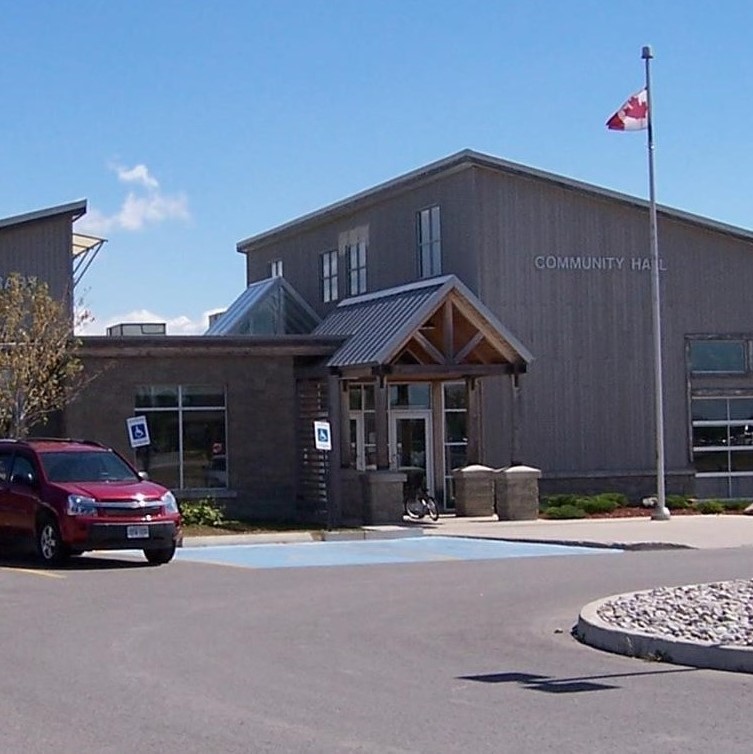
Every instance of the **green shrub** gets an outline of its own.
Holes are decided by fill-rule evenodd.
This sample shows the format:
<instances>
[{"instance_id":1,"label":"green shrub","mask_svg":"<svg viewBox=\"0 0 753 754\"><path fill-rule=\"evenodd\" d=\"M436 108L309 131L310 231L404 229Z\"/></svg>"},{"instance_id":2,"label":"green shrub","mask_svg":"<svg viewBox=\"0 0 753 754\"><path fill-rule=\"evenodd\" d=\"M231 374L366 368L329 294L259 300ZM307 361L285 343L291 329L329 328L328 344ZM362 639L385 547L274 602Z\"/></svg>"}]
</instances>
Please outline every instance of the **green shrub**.
<instances>
[{"instance_id":1,"label":"green shrub","mask_svg":"<svg viewBox=\"0 0 753 754\"><path fill-rule=\"evenodd\" d=\"M726 510L731 511L743 511L751 504L751 500L726 500L722 502Z\"/></svg>"},{"instance_id":2,"label":"green shrub","mask_svg":"<svg viewBox=\"0 0 753 754\"><path fill-rule=\"evenodd\" d=\"M542 498L541 501L540 508L544 510L551 508L559 507L569 505L576 505L577 501L580 498L576 495L570 494L560 494L556 495L548 496Z\"/></svg>"},{"instance_id":3,"label":"green shrub","mask_svg":"<svg viewBox=\"0 0 753 754\"><path fill-rule=\"evenodd\" d=\"M666 507L670 510L679 510L691 508L692 505L686 496L679 495L667 495L665 499Z\"/></svg>"},{"instance_id":4,"label":"green shrub","mask_svg":"<svg viewBox=\"0 0 753 754\"><path fill-rule=\"evenodd\" d=\"M626 507L630 504L627 496L621 493L613 492L609 492L605 493L601 493L595 497L601 500L612 501L615 503L615 508L622 507Z\"/></svg>"},{"instance_id":5,"label":"green shrub","mask_svg":"<svg viewBox=\"0 0 753 754\"><path fill-rule=\"evenodd\" d=\"M223 512L214 501L205 498L200 500L180 501L179 506L182 518L183 524L188 526L193 525L220 527L225 523Z\"/></svg>"},{"instance_id":6,"label":"green shrub","mask_svg":"<svg viewBox=\"0 0 753 754\"><path fill-rule=\"evenodd\" d=\"M695 506L698 511L703 514L719 514L725 511L724 503L718 500L703 500L697 502Z\"/></svg>"},{"instance_id":7,"label":"green shrub","mask_svg":"<svg viewBox=\"0 0 753 754\"><path fill-rule=\"evenodd\" d=\"M597 496L583 497L577 501L576 506L582 509L585 513L589 515L601 513L611 513L619 506L616 500L598 495Z\"/></svg>"},{"instance_id":8,"label":"green shrub","mask_svg":"<svg viewBox=\"0 0 753 754\"><path fill-rule=\"evenodd\" d=\"M581 508L571 504L561 504L547 509L545 514L548 519L580 519L586 517L586 512Z\"/></svg>"}]
</instances>

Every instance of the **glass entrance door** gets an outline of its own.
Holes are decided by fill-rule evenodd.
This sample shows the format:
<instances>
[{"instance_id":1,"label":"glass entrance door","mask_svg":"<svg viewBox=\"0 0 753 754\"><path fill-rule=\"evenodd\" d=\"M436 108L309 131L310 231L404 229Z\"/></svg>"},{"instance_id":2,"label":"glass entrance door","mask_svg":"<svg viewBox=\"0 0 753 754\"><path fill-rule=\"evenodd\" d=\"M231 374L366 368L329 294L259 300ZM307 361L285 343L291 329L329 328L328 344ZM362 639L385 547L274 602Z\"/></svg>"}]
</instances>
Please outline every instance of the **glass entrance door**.
<instances>
[{"instance_id":1,"label":"glass entrance door","mask_svg":"<svg viewBox=\"0 0 753 754\"><path fill-rule=\"evenodd\" d=\"M425 477L425 483L433 495L433 462L431 427L431 411L396 411L391 413L390 420L390 451L391 467L396 470L422 470Z\"/></svg>"}]
</instances>

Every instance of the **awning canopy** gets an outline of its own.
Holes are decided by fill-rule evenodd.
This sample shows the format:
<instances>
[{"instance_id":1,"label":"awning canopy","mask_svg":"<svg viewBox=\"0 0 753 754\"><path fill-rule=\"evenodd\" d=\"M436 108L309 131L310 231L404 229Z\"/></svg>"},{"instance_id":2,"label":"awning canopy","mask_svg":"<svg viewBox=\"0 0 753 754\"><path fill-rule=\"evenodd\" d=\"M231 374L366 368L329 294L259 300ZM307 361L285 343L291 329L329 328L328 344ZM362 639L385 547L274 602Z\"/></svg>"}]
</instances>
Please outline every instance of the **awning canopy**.
<instances>
[{"instance_id":1,"label":"awning canopy","mask_svg":"<svg viewBox=\"0 0 753 754\"><path fill-rule=\"evenodd\" d=\"M327 366L350 378L385 373L408 379L452 379L462 377L525 372L533 357L521 342L500 323L492 312L453 274L418 282L345 300L314 330L314 334L348 336L346 342L327 360Z\"/></svg>"},{"instance_id":2,"label":"awning canopy","mask_svg":"<svg viewBox=\"0 0 753 754\"><path fill-rule=\"evenodd\" d=\"M78 233L74 231L72 235L73 277L74 289L88 269L106 240L98 237Z\"/></svg>"}]
</instances>

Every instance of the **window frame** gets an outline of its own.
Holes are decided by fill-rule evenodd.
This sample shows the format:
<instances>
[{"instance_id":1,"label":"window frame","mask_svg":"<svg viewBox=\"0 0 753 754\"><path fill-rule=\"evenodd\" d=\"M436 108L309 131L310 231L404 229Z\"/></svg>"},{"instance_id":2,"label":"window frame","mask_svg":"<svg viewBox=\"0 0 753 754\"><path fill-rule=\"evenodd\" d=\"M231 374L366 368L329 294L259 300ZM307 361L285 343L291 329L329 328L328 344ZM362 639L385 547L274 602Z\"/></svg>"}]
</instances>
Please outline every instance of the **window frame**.
<instances>
[{"instance_id":1,"label":"window frame","mask_svg":"<svg viewBox=\"0 0 753 754\"><path fill-rule=\"evenodd\" d=\"M416 233L418 277L422 279L434 277L442 274L441 216L440 205L436 204L416 211ZM428 229L428 237L424 239L424 218L426 218L426 225Z\"/></svg>"},{"instance_id":2,"label":"window frame","mask_svg":"<svg viewBox=\"0 0 753 754\"><path fill-rule=\"evenodd\" d=\"M748 338L737 336L712 336L708 337L687 337L687 369L689 374L696 376L705 376L744 375L750 372L750 342ZM736 345L740 347L742 351L741 368L725 369L695 369L693 362L693 351L695 346L709 346L715 344Z\"/></svg>"},{"instance_id":3,"label":"window frame","mask_svg":"<svg viewBox=\"0 0 753 754\"><path fill-rule=\"evenodd\" d=\"M367 284L367 263L368 249L366 240L360 240L345 245L347 257L348 267L348 290L350 296L356 296L366 293L368 289Z\"/></svg>"},{"instance_id":4,"label":"window frame","mask_svg":"<svg viewBox=\"0 0 753 754\"><path fill-rule=\"evenodd\" d=\"M197 487L186 487L185 428L184 419L186 415L198 413L212 413L221 414L223 427L222 450L221 454L225 459L225 485L216 489L229 489L228 442L227 385L196 383L182 384L152 384L138 385L134 397L134 416L141 415L148 417L155 414L172 414L177 416L176 430L177 434L178 476L178 490L201 490L214 488L205 486ZM161 406L138 406L136 399L138 392L148 390L151 395L158 391L176 392L177 400L175 405ZM213 391L222 390L222 403L190 404L192 392L197 388L211 388L207 395L211 396ZM141 471L142 460L136 452L137 469Z\"/></svg>"},{"instance_id":5,"label":"window frame","mask_svg":"<svg viewBox=\"0 0 753 754\"><path fill-rule=\"evenodd\" d=\"M276 259L270 260L269 265L269 276L274 278L275 277L283 277L283 259Z\"/></svg>"},{"instance_id":6,"label":"window frame","mask_svg":"<svg viewBox=\"0 0 753 754\"><path fill-rule=\"evenodd\" d=\"M323 303L332 303L339 300L339 272L338 268L339 256L337 249L332 249L321 253L319 263L320 289L321 299Z\"/></svg>"},{"instance_id":7,"label":"window frame","mask_svg":"<svg viewBox=\"0 0 753 754\"><path fill-rule=\"evenodd\" d=\"M718 478L749 477L753 476L753 463L749 470L734 470L733 455L753 452L753 412L750 418L732 418L734 401L753 403L753 394L726 394L692 395L690 401L690 438L691 462L695 469L695 476L702 478ZM697 402L725 401L725 416L709 419L694 419L694 409ZM709 457L714 453L717 457L723 453L726 457L726 469L714 471L698 471L698 461L704 457ZM697 436L695 429L724 429L724 441L716 444L697 444ZM747 443L736 442L741 435L740 428L743 436L749 436L751 442Z\"/></svg>"}]
</instances>

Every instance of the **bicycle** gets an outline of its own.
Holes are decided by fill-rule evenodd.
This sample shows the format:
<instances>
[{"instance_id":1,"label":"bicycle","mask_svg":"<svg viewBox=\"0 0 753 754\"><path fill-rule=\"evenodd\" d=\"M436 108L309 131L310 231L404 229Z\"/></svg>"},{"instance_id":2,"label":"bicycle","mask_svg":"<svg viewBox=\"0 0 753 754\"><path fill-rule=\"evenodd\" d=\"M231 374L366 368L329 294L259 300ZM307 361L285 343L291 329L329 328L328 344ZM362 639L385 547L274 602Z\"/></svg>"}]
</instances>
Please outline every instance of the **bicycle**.
<instances>
[{"instance_id":1,"label":"bicycle","mask_svg":"<svg viewBox=\"0 0 753 754\"><path fill-rule=\"evenodd\" d=\"M438 521L439 515L436 500L430 495L426 487L423 469L408 472L408 480L404 485L404 512L407 517L413 520L421 520L428 514L432 521Z\"/></svg>"}]
</instances>

